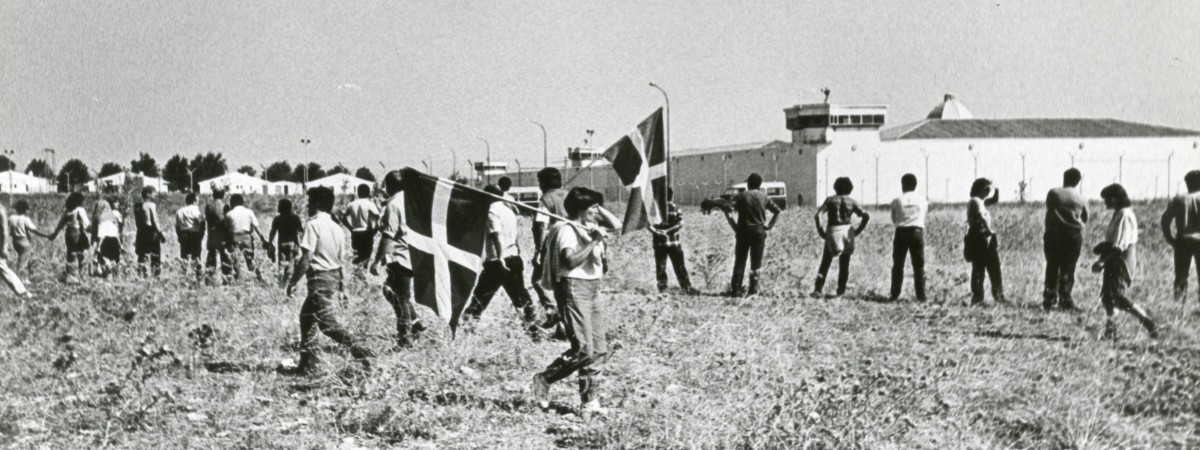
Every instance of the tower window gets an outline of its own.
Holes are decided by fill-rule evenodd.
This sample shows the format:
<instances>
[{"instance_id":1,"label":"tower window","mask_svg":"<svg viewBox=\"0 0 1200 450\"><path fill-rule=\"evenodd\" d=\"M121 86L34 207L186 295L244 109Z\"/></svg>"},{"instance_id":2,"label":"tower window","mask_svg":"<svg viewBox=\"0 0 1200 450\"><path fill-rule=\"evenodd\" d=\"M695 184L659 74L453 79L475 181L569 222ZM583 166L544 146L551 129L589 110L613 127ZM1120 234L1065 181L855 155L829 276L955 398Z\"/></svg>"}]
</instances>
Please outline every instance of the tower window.
<instances>
[{"instance_id":1,"label":"tower window","mask_svg":"<svg viewBox=\"0 0 1200 450\"><path fill-rule=\"evenodd\" d=\"M852 115L851 117L850 115L851 123L852 124L856 124L854 125L862 124L862 116L858 115Z\"/></svg>"}]
</instances>

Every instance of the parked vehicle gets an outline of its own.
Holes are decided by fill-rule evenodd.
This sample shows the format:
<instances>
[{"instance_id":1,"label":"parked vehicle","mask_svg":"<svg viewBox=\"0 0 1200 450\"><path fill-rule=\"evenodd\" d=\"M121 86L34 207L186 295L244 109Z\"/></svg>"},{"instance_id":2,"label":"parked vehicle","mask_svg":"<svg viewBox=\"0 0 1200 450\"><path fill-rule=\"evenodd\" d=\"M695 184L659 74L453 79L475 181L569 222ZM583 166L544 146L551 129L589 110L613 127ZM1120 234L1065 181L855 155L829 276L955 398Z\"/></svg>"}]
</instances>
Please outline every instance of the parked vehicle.
<instances>
[{"instance_id":1,"label":"parked vehicle","mask_svg":"<svg viewBox=\"0 0 1200 450\"><path fill-rule=\"evenodd\" d=\"M734 197L747 189L746 183L738 183L729 187L720 196L707 198L702 201L700 206L703 213L706 214L717 208L728 211L732 211L732 201ZM763 182L760 188L766 193L769 199L782 209L787 209L787 194L786 183L782 182L773 181L771 182Z\"/></svg>"},{"instance_id":2,"label":"parked vehicle","mask_svg":"<svg viewBox=\"0 0 1200 450\"><path fill-rule=\"evenodd\" d=\"M541 190L537 187L513 187L507 192L519 202L525 205L535 209L539 207L539 201L541 194ZM533 214L526 210L522 210L520 214L527 215L531 215Z\"/></svg>"}]
</instances>

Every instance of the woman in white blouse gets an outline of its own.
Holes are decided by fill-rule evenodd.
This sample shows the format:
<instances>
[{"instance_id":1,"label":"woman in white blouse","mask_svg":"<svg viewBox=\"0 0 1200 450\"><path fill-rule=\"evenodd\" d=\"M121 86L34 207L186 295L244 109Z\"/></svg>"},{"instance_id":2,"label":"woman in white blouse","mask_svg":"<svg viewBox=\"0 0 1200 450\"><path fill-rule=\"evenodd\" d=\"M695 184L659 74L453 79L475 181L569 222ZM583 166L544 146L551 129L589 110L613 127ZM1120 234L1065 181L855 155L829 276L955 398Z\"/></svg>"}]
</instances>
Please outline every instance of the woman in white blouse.
<instances>
[{"instance_id":1,"label":"woman in white blouse","mask_svg":"<svg viewBox=\"0 0 1200 450\"><path fill-rule=\"evenodd\" d=\"M1147 330L1151 338L1157 338L1156 325L1143 308L1127 299L1126 292L1133 280L1137 270L1136 250L1138 239L1138 231L1137 220L1132 208L1132 203L1125 189L1120 184L1112 184L1102 190L1101 195L1106 207L1113 210L1113 214L1105 234L1105 240L1094 249L1100 258L1092 265L1092 271L1098 273L1103 272L1101 295L1107 316L1104 339L1116 339L1116 327L1113 321L1114 306L1123 309L1136 317Z\"/></svg>"}]
</instances>

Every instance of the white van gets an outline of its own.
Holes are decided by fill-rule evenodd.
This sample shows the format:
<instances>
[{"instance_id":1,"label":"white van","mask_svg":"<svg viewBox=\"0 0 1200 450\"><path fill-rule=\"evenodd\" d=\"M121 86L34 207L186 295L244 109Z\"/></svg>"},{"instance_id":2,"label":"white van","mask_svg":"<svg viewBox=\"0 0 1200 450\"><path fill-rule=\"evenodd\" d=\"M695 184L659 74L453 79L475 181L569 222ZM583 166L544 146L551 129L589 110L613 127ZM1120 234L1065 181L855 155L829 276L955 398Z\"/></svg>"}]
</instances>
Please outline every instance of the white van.
<instances>
[{"instance_id":1,"label":"white van","mask_svg":"<svg viewBox=\"0 0 1200 450\"><path fill-rule=\"evenodd\" d=\"M519 202L536 210L539 206L539 201L541 194L541 190L537 187L512 187L507 193ZM527 215L532 214L524 210L520 213Z\"/></svg>"},{"instance_id":2,"label":"white van","mask_svg":"<svg viewBox=\"0 0 1200 450\"><path fill-rule=\"evenodd\" d=\"M781 209L786 209L787 205L787 192L786 183L775 181L763 181L760 188L767 196L771 200ZM722 196L724 198L731 201L733 197L747 189L746 183L738 183L729 187Z\"/></svg>"}]
</instances>

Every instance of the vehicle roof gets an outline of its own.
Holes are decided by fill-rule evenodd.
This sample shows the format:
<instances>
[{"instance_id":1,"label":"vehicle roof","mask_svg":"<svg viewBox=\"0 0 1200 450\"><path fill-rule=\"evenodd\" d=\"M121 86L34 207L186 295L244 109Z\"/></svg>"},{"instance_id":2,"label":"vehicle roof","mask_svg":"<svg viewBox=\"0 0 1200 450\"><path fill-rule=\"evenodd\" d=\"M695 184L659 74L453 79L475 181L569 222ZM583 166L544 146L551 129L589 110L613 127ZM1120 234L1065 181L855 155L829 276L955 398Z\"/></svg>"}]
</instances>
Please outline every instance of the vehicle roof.
<instances>
[{"instance_id":1,"label":"vehicle roof","mask_svg":"<svg viewBox=\"0 0 1200 450\"><path fill-rule=\"evenodd\" d=\"M762 188L779 187L786 187L786 183L778 181L764 181L761 185ZM730 188L741 189L746 189L746 182L731 185Z\"/></svg>"}]
</instances>

